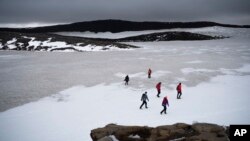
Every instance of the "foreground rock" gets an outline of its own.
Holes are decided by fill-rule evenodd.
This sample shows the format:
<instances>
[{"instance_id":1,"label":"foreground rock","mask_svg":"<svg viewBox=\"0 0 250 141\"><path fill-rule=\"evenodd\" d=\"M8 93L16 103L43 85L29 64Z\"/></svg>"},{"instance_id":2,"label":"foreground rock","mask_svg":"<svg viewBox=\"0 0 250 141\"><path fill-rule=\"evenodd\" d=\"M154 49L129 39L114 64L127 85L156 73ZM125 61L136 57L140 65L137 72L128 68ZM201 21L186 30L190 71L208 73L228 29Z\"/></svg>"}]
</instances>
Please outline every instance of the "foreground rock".
<instances>
[{"instance_id":1,"label":"foreground rock","mask_svg":"<svg viewBox=\"0 0 250 141\"><path fill-rule=\"evenodd\" d=\"M123 126L112 124L110 124L102 128L95 129L91 131L91 137L93 141L110 141L114 140L125 141L165 141L169 140L176 141L225 141L229 140L229 127L223 127L215 124L201 123L196 123L192 125L181 123L176 123L178 124L161 126L155 128L144 126Z\"/></svg>"}]
</instances>

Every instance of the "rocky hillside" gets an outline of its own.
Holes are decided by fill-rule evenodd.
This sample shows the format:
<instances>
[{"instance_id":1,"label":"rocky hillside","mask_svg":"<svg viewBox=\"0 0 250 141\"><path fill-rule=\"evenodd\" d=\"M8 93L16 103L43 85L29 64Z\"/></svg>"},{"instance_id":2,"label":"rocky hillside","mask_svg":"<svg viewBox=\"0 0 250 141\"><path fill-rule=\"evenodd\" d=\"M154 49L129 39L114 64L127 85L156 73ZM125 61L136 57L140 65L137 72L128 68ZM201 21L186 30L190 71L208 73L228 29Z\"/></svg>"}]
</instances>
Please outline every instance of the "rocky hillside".
<instances>
[{"instance_id":1,"label":"rocky hillside","mask_svg":"<svg viewBox=\"0 0 250 141\"><path fill-rule=\"evenodd\" d=\"M185 32L158 32L160 33L143 34L145 35L133 36L124 38L116 39L95 39L98 40L108 41L117 42L141 42L164 41L177 41L175 40L184 41L201 40L207 40L222 39L227 37L219 36L212 36L199 34L195 33Z\"/></svg>"},{"instance_id":2,"label":"rocky hillside","mask_svg":"<svg viewBox=\"0 0 250 141\"><path fill-rule=\"evenodd\" d=\"M179 40L183 41L194 40L206 40L221 39L226 38L221 36L211 36L193 33L185 32L166 32L154 33L142 35L123 38L117 39L111 39L89 38L81 37L65 36L47 33L31 33L9 32L0 32L0 49L5 50L15 50L38 51L56 51L60 50L67 51L93 51L108 50L121 49L136 48L138 47L126 44L119 42L136 42L159 41L172 41Z\"/></svg>"},{"instance_id":3,"label":"rocky hillside","mask_svg":"<svg viewBox=\"0 0 250 141\"><path fill-rule=\"evenodd\" d=\"M102 50L119 49L138 48L135 46L120 43L116 43L112 41L106 41L102 40L102 41L90 39L79 37L71 37L52 34L44 33L27 33L7 32L0 32L0 50L16 50L37 51L56 51L60 50L69 51L98 51Z\"/></svg>"},{"instance_id":4,"label":"rocky hillside","mask_svg":"<svg viewBox=\"0 0 250 141\"><path fill-rule=\"evenodd\" d=\"M218 125L205 123L196 123L192 125L182 123L178 123L173 125L168 125L156 127L155 128L144 126L123 126L112 124L110 124L102 128L95 129L91 131L91 137L93 141L112 141L116 140L121 141L172 141L228 141L229 139L229 127L223 127Z\"/></svg>"}]
</instances>

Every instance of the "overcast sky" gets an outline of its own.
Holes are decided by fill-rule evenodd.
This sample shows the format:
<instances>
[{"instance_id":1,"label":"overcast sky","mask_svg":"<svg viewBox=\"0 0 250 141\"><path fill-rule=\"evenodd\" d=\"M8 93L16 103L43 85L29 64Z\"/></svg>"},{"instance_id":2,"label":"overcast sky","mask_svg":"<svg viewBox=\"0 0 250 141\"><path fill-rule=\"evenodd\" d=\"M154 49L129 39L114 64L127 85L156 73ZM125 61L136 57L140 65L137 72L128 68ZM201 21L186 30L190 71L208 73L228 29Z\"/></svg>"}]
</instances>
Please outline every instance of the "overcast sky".
<instances>
[{"instance_id":1,"label":"overcast sky","mask_svg":"<svg viewBox=\"0 0 250 141\"><path fill-rule=\"evenodd\" d=\"M250 25L250 0L0 0L0 25L9 24L43 24L66 23L104 19L117 19L139 21L210 21L233 24L246 24Z\"/></svg>"}]
</instances>

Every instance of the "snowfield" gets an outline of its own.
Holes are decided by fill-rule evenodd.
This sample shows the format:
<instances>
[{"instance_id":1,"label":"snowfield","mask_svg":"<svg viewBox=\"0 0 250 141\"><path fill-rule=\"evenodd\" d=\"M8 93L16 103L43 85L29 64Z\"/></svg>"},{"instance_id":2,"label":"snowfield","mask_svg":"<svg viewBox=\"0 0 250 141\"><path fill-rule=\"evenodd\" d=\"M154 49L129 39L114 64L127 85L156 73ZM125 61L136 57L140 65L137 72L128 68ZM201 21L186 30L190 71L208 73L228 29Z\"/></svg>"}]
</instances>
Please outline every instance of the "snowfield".
<instances>
[{"instance_id":1,"label":"snowfield","mask_svg":"<svg viewBox=\"0 0 250 141\"><path fill-rule=\"evenodd\" d=\"M218 32L232 35L233 37L221 40L200 41L144 42L134 42L129 44L139 46L143 48L128 51L86 52L82 53L72 52L67 53L55 52L32 52L0 51L0 90L0 104L1 108L0 119L0 141L69 141L91 141L90 131L95 128L102 127L110 123L125 125L156 126L183 122L187 123L202 122L216 123L221 125L240 124L250 124L250 54L250 29L218 28L195 29L207 33ZM159 115L162 108L161 104L163 96L168 96L170 106L167 110L167 115ZM149 99L148 104L149 108L140 110L141 96L147 90ZM183 85L183 94L180 100L176 100L176 86L180 81ZM155 86L157 82L162 82L162 90L161 97L157 99ZM123 80L127 73L130 77L129 85L125 86ZM148 80L147 75L148 68L152 68L152 78Z\"/></svg>"},{"instance_id":2,"label":"snowfield","mask_svg":"<svg viewBox=\"0 0 250 141\"><path fill-rule=\"evenodd\" d=\"M49 141L68 140L80 141L85 140L91 140L90 135L90 131L95 128L104 126L109 123L113 123L125 125L158 126L168 124L173 124L179 122L183 122L191 124L195 122L205 122L214 123L222 125L239 124L250 124L250 110L249 106L250 100L249 90L250 76L232 76L226 75L213 78L209 83L203 83L195 87L187 88L184 84L182 100L176 100L176 91L163 88L161 98L156 98L156 89L146 89L149 99L148 106L150 108L139 110L141 94L145 91L138 89L132 89L123 85L123 83L116 83L108 85L102 84L91 87L77 86L67 89L59 93L32 103L27 104L2 113L0 116L0 130L1 140L6 141L17 141L21 140L30 141L41 141L45 140ZM169 97L170 106L167 110L167 115L159 115L162 109L161 102L164 95Z\"/></svg>"}]
</instances>

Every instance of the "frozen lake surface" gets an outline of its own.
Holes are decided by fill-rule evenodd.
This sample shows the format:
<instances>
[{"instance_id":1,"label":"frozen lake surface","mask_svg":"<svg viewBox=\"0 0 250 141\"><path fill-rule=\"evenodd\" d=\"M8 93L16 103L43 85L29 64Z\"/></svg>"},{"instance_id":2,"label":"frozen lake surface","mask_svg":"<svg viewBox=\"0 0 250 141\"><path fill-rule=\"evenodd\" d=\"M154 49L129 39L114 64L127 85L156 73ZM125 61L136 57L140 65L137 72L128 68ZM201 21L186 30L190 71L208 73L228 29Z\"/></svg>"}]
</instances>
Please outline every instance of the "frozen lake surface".
<instances>
[{"instance_id":1,"label":"frozen lake surface","mask_svg":"<svg viewBox=\"0 0 250 141\"><path fill-rule=\"evenodd\" d=\"M121 124L154 126L179 122L209 122L227 125L231 123L250 123L249 93L250 75L250 29L239 29L223 28L217 31L220 33L230 34L231 38L221 40L199 41L144 42L136 42L128 44L140 46L140 49L120 51L90 52L70 52L66 53L58 52L32 52L0 51L0 111L0 137L6 141L29 140L44 140L43 136L47 136L46 140L90 140L89 133L91 129L106 125L112 122ZM161 99L156 99L155 94L155 84L161 80L163 88L162 96L167 95L173 100L170 100L169 118L164 118L159 115L161 108ZM140 98L141 94L147 90L149 93L151 107L148 111L144 110L139 112ZM183 98L180 102L175 100L175 88L179 81L183 83L184 91ZM129 74L131 80L128 87L123 86L123 80L126 74ZM149 67L153 70L152 79L148 80L146 74ZM217 30L211 29L206 30L207 33L215 33ZM116 113L119 109L124 110ZM206 32L203 29L198 31Z\"/></svg>"}]
</instances>

